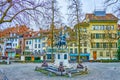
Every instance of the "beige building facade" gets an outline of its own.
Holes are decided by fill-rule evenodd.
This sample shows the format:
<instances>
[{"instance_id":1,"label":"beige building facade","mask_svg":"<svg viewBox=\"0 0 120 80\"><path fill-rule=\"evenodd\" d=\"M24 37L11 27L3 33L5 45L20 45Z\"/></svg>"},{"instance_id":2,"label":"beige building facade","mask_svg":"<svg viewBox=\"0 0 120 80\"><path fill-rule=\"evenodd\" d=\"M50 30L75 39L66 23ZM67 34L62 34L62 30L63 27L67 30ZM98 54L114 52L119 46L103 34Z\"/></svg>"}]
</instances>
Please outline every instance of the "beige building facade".
<instances>
[{"instance_id":1,"label":"beige building facade","mask_svg":"<svg viewBox=\"0 0 120 80\"><path fill-rule=\"evenodd\" d=\"M88 30L91 36L91 40L89 41L90 45L90 60L94 60L107 59L116 59L117 45L117 27L118 29L117 22L118 20L114 15L110 14L106 14L104 11L101 11L101 13L105 13L105 14L98 15L97 13L90 14L86 14L86 20L85 18L86 22L90 23L89 24L89 28Z\"/></svg>"}]
</instances>

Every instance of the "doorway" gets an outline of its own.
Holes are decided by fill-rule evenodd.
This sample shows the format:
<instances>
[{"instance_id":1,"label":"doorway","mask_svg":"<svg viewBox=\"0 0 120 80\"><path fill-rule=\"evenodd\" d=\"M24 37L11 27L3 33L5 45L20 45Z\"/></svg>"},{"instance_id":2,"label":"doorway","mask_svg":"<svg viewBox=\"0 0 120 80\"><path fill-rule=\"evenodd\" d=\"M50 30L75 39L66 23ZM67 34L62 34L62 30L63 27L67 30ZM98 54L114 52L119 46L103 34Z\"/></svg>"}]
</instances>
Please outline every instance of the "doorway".
<instances>
[{"instance_id":1,"label":"doorway","mask_svg":"<svg viewBox=\"0 0 120 80\"><path fill-rule=\"evenodd\" d=\"M96 60L97 58L97 52L95 51L93 51L93 60Z\"/></svg>"}]
</instances>

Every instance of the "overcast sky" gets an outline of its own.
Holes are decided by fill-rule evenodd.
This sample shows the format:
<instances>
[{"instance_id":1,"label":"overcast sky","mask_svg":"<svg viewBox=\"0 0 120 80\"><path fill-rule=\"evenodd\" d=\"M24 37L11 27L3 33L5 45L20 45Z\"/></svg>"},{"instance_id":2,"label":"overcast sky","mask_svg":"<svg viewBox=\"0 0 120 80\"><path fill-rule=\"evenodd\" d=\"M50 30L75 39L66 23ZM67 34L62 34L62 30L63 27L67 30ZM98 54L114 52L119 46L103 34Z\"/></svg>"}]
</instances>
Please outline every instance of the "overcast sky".
<instances>
[{"instance_id":1,"label":"overcast sky","mask_svg":"<svg viewBox=\"0 0 120 80\"><path fill-rule=\"evenodd\" d=\"M98 8L102 8L105 6L103 4L104 0L81 0L82 2L82 11L84 14L89 13L93 13L94 9L96 8L100 9ZM66 25L68 25L68 21L67 18L68 20L67 14L68 8L67 10L68 2L67 1L69 0L58 0L59 4L59 5L61 8L61 12L64 18L63 21ZM35 26L32 22L30 27L36 30L38 29L36 28L35 27ZM111 9L113 8L109 8L107 11L107 13L112 13Z\"/></svg>"},{"instance_id":2,"label":"overcast sky","mask_svg":"<svg viewBox=\"0 0 120 80\"><path fill-rule=\"evenodd\" d=\"M81 0L83 5L82 6L83 11L81 12L86 13L93 13L94 9L97 8L97 9L102 8L104 7L103 2L105 0ZM59 4L62 8L61 7L61 11L64 17L65 17L64 21L67 25L67 14L66 16L67 12L67 4L68 6L67 2L68 4L67 0L59 0L57 1L61 4ZM108 9L107 13L111 13L111 9Z\"/></svg>"}]
</instances>

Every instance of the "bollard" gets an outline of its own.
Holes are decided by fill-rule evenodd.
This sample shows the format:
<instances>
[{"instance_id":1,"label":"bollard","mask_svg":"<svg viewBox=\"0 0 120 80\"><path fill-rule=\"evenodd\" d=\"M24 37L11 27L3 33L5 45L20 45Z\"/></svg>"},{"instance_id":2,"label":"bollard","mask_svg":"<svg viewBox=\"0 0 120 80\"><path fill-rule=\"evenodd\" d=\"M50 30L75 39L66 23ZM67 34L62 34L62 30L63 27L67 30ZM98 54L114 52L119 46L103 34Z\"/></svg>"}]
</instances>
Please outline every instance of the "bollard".
<instances>
[{"instance_id":1,"label":"bollard","mask_svg":"<svg viewBox=\"0 0 120 80\"><path fill-rule=\"evenodd\" d=\"M85 67L85 73L87 74L88 73L88 69L86 65Z\"/></svg>"},{"instance_id":2,"label":"bollard","mask_svg":"<svg viewBox=\"0 0 120 80\"><path fill-rule=\"evenodd\" d=\"M11 64L8 62L10 61L8 56L7 60L7 64Z\"/></svg>"},{"instance_id":3,"label":"bollard","mask_svg":"<svg viewBox=\"0 0 120 80\"><path fill-rule=\"evenodd\" d=\"M71 73L72 72L68 72L68 76L71 77L72 76Z\"/></svg>"}]
</instances>

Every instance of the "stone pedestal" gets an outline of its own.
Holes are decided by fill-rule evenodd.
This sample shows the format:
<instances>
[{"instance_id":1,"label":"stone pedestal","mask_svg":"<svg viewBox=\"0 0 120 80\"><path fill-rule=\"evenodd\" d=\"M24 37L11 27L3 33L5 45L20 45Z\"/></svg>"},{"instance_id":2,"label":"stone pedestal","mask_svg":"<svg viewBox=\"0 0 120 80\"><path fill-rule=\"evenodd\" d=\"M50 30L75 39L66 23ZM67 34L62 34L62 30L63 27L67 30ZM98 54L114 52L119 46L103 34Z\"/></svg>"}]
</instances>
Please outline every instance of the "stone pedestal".
<instances>
[{"instance_id":1,"label":"stone pedestal","mask_svg":"<svg viewBox=\"0 0 120 80\"><path fill-rule=\"evenodd\" d=\"M55 53L55 60L54 65L58 67L62 61L63 65L64 66L69 68L70 66L68 60L69 60L68 57L68 53Z\"/></svg>"}]
</instances>

